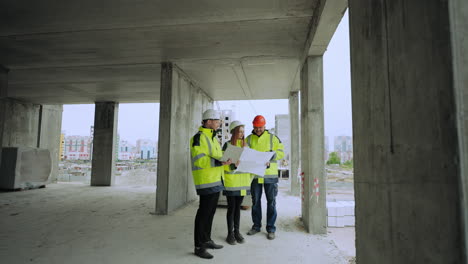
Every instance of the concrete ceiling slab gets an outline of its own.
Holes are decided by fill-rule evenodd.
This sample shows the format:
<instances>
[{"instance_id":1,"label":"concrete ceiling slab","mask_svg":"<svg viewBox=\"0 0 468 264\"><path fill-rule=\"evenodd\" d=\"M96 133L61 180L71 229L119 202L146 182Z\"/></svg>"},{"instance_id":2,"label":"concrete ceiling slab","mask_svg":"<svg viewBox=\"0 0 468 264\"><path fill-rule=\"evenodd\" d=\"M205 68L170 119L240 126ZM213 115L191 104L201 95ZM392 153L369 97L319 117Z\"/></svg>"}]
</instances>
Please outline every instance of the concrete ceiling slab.
<instances>
[{"instance_id":1,"label":"concrete ceiling slab","mask_svg":"<svg viewBox=\"0 0 468 264\"><path fill-rule=\"evenodd\" d=\"M145 102L159 102L160 81L154 81L152 82L116 82L94 83L79 83L57 84L21 85L16 86L8 96L22 100L42 104L82 104L103 101L112 101L124 103Z\"/></svg>"},{"instance_id":2,"label":"concrete ceiling slab","mask_svg":"<svg viewBox=\"0 0 468 264\"><path fill-rule=\"evenodd\" d=\"M160 81L160 76L161 68L160 64L137 64L131 65L83 66L77 67L18 69L10 71L9 76L9 96L28 101L39 103L87 103L99 101L140 102L152 102L159 101Z\"/></svg>"},{"instance_id":3,"label":"concrete ceiling slab","mask_svg":"<svg viewBox=\"0 0 468 264\"><path fill-rule=\"evenodd\" d=\"M281 99L288 98L290 90L294 80L294 75L299 66L299 59L294 57L289 58L285 57L247 57L242 59L230 60L204 61L188 62L178 63L178 66L186 73L215 100L239 100L262 99Z\"/></svg>"},{"instance_id":4,"label":"concrete ceiling slab","mask_svg":"<svg viewBox=\"0 0 468 264\"><path fill-rule=\"evenodd\" d=\"M334 2L313 0L203 0L199 1L185 0L164 1L160 0L103 0L59 1L55 0L33 1L4 0L0 2L0 64L10 69L9 76L8 96L38 103L91 103L97 101L140 102L159 102L160 62L172 61L209 95L216 100L257 99L287 98L293 82L297 75L301 59L308 44L311 30L311 19L318 11L326 10L333 23L337 16L331 3L328 9L324 7L322 2ZM320 40L317 45L327 45L326 34Z\"/></svg>"},{"instance_id":5,"label":"concrete ceiling slab","mask_svg":"<svg viewBox=\"0 0 468 264\"><path fill-rule=\"evenodd\" d=\"M325 1L322 8L321 12L321 19L319 19L316 27L315 28L315 32L309 50L308 55L320 55L324 54L331 39L347 8L348 4L348 0L334 0L332 1Z\"/></svg>"},{"instance_id":6,"label":"concrete ceiling slab","mask_svg":"<svg viewBox=\"0 0 468 264\"><path fill-rule=\"evenodd\" d=\"M300 50L304 43L304 36L307 32L307 18L295 18L291 19L279 19L271 21L252 21L168 26L147 28L131 29L102 30L46 34L36 34L7 37L0 37L0 57L7 68L14 69L53 67L69 67L95 65L158 63L162 61L174 61L179 60L237 58L248 56L268 55L285 56L300 56Z\"/></svg>"},{"instance_id":7,"label":"concrete ceiling slab","mask_svg":"<svg viewBox=\"0 0 468 264\"><path fill-rule=\"evenodd\" d=\"M130 29L146 27L180 25L205 24L209 23L266 20L271 20L283 18L306 17L311 17L317 1L313 0L202 0L195 1L191 0L102 0L98 1L92 0L68 1L46 0L39 1L31 0L1 0L0 5L0 36L24 35L39 33L51 33L101 30L106 29Z\"/></svg>"},{"instance_id":8,"label":"concrete ceiling slab","mask_svg":"<svg viewBox=\"0 0 468 264\"><path fill-rule=\"evenodd\" d=\"M28 84L47 84L76 83L101 83L109 80L118 81L160 81L161 64L132 64L130 65L113 65L87 66L56 68L44 68L18 69L12 70L9 74L9 85Z\"/></svg>"}]
</instances>

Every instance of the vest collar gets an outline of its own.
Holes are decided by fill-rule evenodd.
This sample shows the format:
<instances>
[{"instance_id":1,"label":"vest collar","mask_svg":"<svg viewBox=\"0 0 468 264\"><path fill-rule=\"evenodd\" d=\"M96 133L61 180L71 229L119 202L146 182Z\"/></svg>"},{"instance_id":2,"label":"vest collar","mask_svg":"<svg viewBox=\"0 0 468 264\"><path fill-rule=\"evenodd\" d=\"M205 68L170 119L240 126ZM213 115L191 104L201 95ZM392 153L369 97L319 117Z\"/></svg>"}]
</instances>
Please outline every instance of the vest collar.
<instances>
[{"instance_id":1,"label":"vest collar","mask_svg":"<svg viewBox=\"0 0 468 264\"><path fill-rule=\"evenodd\" d=\"M255 131L253 129L251 133L253 133L251 134L260 138L262 136L266 134L267 136L269 133L269 132L266 128L263 133L259 136L253 132Z\"/></svg>"},{"instance_id":2,"label":"vest collar","mask_svg":"<svg viewBox=\"0 0 468 264\"><path fill-rule=\"evenodd\" d=\"M199 131L200 131L206 135L212 138L216 135L216 131L212 129L203 127L202 125L199 129Z\"/></svg>"}]
</instances>

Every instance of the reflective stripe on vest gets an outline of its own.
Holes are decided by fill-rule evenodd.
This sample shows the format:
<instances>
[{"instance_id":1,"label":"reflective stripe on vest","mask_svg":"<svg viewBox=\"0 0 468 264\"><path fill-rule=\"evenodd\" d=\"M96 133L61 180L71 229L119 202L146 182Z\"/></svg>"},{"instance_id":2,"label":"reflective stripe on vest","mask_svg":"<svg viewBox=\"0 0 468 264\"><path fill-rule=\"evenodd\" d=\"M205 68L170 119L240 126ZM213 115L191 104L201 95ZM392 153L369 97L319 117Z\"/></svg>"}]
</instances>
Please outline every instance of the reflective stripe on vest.
<instances>
[{"instance_id":1,"label":"reflective stripe on vest","mask_svg":"<svg viewBox=\"0 0 468 264\"><path fill-rule=\"evenodd\" d=\"M225 174L247 174L244 172L235 171L237 172L228 171L225 171Z\"/></svg>"},{"instance_id":2,"label":"reflective stripe on vest","mask_svg":"<svg viewBox=\"0 0 468 264\"><path fill-rule=\"evenodd\" d=\"M207 155L204 153L202 153L192 158L192 171L197 170L204 169L196 166L195 167L195 162L199 159Z\"/></svg>"},{"instance_id":3,"label":"reflective stripe on vest","mask_svg":"<svg viewBox=\"0 0 468 264\"><path fill-rule=\"evenodd\" d=\"M207 141L210 154L211 157L213 155L212 150L211 140L210 140L208 136L204 133L198 132L202 134L206 137L206 139Z\"/></svg>"},{"instance_id":4,"label":"reflective stripe on vest","mask_svg":"<svg viewBox=\"0 0 468 264\"><path fill-rule=\"evenodd\" d=\"M246 190L248 190L252 187L249 186L235 187L226 187L225 185L225 190L230 191Z\"/></svg>"},{"instance_id":5,"label":"reflective stripe on vest","mask_svg":"<svg viewBox=\"0 0 468 264\"><path fill-rule=\"evenodd\" d=\"M272 134L268 134L270 135L270 152L274 151L273 150L273 135ZM275 154L276 156L276 153Z\"/></svg>"},{"instance_id":6,"label":"reflective stripe on vest","mask_svg":"<svg viewBox=\"0 0 468 264\"><path fill-rule=\"evenodd\" d=\"M273 159L276 159L277 155L277 152L282 152L284 155L284 153L283 149L277 149L275 152L274 156L273 154Z\"/></svg>"},{"instance_id":7,"label":"reflective stripe on vest","mask_svg":"<svg viewBox=\"0 0 468 264\"><path fill-rule=\"evenodd\" d=\"M211 143L212 143L208 136L206 134L202 133L206 138L207 141L210 154L211 157L213 154L212 147ZM210 157L210 166L212 167L216 167L215 159L214 159Z\"/></svg>"},{"instance_id":8,"label":"reflective stripe on vest","mask_svg":"<svg viewBox=\"0 0 468 264\"><path fill-rule=\"evenodd\" d=\"M222 185L221 181L219 181L217 182L209 183L205 184L195 185L196 187L196 189L201 189L213 187L217 186Z\"/></svg>"}]
</instances>

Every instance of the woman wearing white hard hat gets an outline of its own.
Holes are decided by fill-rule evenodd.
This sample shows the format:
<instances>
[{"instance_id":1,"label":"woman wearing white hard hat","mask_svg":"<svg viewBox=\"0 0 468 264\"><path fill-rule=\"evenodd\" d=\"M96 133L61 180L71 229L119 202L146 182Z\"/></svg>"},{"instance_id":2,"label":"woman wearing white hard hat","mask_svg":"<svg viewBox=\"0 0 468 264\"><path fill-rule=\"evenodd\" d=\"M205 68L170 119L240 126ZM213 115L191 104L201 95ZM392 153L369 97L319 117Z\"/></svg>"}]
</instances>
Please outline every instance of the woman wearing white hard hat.
<instances>
[{"instance_id":1,"label":"woman wearing white hard hat","mask_svg":"<svg viewBox=\"0 0 468 264\"><path fill-rule=\"evenodd\" d=\"M237 172L235 171L237 163L236 165L232 164L223 166L225 170L224 179L224 190L222 194L226 196L228 207L226 218L227 220L228 234L226 240L229 244L234 245L237 243L244 243L245 240L239 231L240 223L240 208L245 195L249 195L252 178L250 173ZM234 121L230 124L231 140L225 143L223 147L223 151L227 150L228 144L239 147L245 147L246 143L244 139L244 125L239 121Z\"/></svg>"}]
</instances>

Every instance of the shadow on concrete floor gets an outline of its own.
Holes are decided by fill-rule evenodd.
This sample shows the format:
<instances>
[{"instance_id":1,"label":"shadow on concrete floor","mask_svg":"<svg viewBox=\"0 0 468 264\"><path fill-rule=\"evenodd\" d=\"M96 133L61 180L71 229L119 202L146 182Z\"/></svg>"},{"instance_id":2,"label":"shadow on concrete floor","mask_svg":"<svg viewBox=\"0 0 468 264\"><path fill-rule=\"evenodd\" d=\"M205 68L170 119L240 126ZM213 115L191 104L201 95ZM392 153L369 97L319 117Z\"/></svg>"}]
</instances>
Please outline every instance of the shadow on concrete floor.
<instances>
[{"instance_id":1,"label":"shadow on concrete floor","mask_svg":"<svg viewBox=\"0 0 468 264\"><path fill-rule=\"evenodd\" d=\"M49 185L44 189L0 194L0 259L5 263L130 263L207 263L193 255L193 222L198 203L194 202L166 216L153 215L155 200L155 188L146 186L91 187L83 184L62 183ZM277 237L274 241L266 240L266 234L264 230L252 237L245 235L246 243L232 246L224 242L226 231L226 208L218 208L215 216L212 237L215 241L224 245L223 249L210 251L215 256L214 263L331 263L348 263L349 258L344 250L340 249L334 241L334 230L327 236L317 236L308 234L304 231L299 218L300 210L299 198L286 195L286 191L281 187L277 202L278 206ZM250 211L241 211L241 229L245 234L251 226Z\"/></svg>"}]
</instances>

